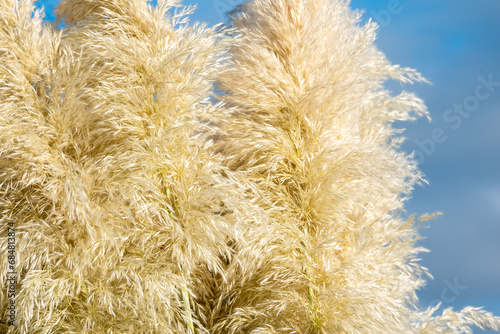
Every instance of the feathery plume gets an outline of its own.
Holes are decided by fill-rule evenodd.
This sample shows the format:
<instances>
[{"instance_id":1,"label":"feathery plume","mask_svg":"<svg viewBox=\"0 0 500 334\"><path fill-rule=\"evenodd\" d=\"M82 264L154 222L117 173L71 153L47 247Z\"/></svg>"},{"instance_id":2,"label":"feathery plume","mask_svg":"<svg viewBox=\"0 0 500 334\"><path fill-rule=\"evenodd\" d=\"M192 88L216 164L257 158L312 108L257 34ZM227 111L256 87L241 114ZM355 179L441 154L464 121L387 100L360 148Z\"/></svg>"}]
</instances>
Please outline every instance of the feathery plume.
<instances>
[{"instance_id":1,"label":"feathery plume","mask_svg":"<svg viewBox=\"0 0 500 334\"><path fill-rule=\"evenodd\" d=\"M30 17L34 7L31 1L12 2L2 1L2 74L0 182L1 241L7 243L6 222L16 223L18 264L17 326L9 328L9 333L144 333L207 333L195 315L201 314L194 293L195 275L216 275L231 255L230 241L238 238L235 228L238 220L252 221L251 204L246 208L240 194L245 191L243 182L221 165L207 148L214 108L208 99L214 77L221 64L224 42L216 28L209 29L202 25L186 26L187 10L170 12L177 1L160 1L155 8L143 1L116 0L112 1L62 1L57 8L58 19L70 26L58 33L43 25L39 16ZM7 251L2 248L1 287L6 286ZM9 300L3 290L0 299L3 311Z\"/></svg>"},{"instance_id":2,"label":"feathery plume","mask_svg":"<svg viewBox=\"0 0 500 334\"><path fill-rule=\"evenodd\" d=\"M260 204L271 215L273 235L266 239L269 259L278 264L269 266L260 262L254 267L252 285L246 276L235 274L229 305L220 309L221 319L213 333L424 333L430 328L444 328L456 334L472 323L496 330L500 321L489 314L465 310L461 313L446 312L442 317L422 317L417 308L416 290L423 286L426 269L417 264L417 254L425 249L418 247L417 218L402 219L399 214L413 186L422 180L413 159L398 150L401 139L391 123L428 115L423 102L413 94L405 91L394 97L383 85L389 78L404 83L426 80L414 70L392 65L374 45L376 25L371 22L359 27L360 14L349 10L347 0L251 0L244 4L232 21L237 33L231 48L230 68L219 75L221 99L227 106L227 115L221 122L221 139L218 149L231 169L241 171L262 190ZM243 264L234 272L249 270ZM246 251L234 258L247 258Z\"/></svg>"}]
</instances>

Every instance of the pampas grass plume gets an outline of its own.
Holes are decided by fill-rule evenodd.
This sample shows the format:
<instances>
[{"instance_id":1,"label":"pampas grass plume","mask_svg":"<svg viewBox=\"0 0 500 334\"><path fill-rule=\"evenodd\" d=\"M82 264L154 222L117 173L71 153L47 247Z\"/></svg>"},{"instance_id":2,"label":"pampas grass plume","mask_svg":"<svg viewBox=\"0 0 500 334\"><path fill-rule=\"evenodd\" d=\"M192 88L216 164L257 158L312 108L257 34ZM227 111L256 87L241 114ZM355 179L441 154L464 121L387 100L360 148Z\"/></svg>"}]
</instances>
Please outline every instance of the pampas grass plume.
<instances>
[{"instance_id":1,"label":"pampas grass plume","mask_svg":"<svg viewBox=\"0 0 500 334\"><path fill-rule=\"evenodd\" d=\"M69 25L62 33L43 25L37 13L32 19L33 4L28 1L1 3L2 12L1 113L1 241L7 243L7 222L15 221L17 234L17 321L8 333L190 333L206 331L193 315L198 309L193 291L196 281L193 273L208 272L215 275L231 255L230 242L238 237L234 227L239 220L251 221L248 208L240 209L244 181L236 181L207 149L208 124L213 123L213 106L208 99L215 74L220 67L224 47L216 28L209 29L201 25L187 26L184 18L189 11L168 12L177 3L163 0L155 7L140 1L61 1L56 12ZM6 286L7 250L2 247L0 284ZM4 311L9 300L3 289L0 302Z\"/></svg>"},{"instance_id":2,"label":"pampas grass plume","mask_svg":"<svg viewBox=\"0 0 500 334\"><path fill-rule=\"evenodd\" d=\"M228 70L219 75L220 99L226 104L227 114L221 124L221 139L217 149L224 155L229 168L242 172L262 190L261 205L270 214L273 233L267 243L275 249L269 252L270 261L278 263L264 272L260 266L255 268L254 277L260 284L254 285L236 274L232 304L220 326L220 333L455 333L470 331L471 324L499 330L499 319L483 311L467 308L457 313L447 309L441 316L432 317L433 309L422 313L419 309L415 291L423 286L426 270L418 264L418 253L426 250L416 246L418 223L429 217L401 219L403 203L416 183L422 180L414 160L399 150L401 139L391 124L395 121L408 121L428 114L423 102L413 94L405 92L393 97L383 85L389 78L404 83L426 80L414 70L392 65L374 45L376 25L371 22L359 27L360 14L349 9L348 2L325 0L252 0L241 6L232 21L237 36L231 47L231 58ZM257 293L263 297L249 299L247 295Z\"/></svg>"}]
</instances>

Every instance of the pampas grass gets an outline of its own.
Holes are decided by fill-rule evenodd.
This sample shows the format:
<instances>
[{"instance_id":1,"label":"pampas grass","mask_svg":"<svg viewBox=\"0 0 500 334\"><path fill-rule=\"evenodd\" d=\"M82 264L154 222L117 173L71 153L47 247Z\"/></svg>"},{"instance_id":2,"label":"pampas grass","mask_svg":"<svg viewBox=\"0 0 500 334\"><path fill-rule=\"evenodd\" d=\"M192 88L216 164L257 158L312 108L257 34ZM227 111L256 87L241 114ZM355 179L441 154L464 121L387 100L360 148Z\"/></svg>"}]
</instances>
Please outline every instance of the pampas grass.
<instances>
[{"instance_id":1,"label":"pampas grass","mask_svg":"<svg viewBox=\"0 0 500 334\"><path fill-rule=\"evenodd\" d=\"M224 259L230 257L229 242L238 237L234 228L240 219L252 220L248 212L252 205L239 209L244 182L237 182L206 148L207 125L212 121L213 108L208 99L214 75L220 67L222 50L216 30L197 25L189 28L179 19L186 13L168 14L173 2L162 2L154 8L142 2L63 2L57 8L69 26L62 34L41 25L40 18L31 19L32 4L24 1L19 9L4 3L2 18L11 25L2 35L2 136L1 174L2 240L6 242L7 221L16 222L18 265L17 327L11 327L10 332L36 333L172 332L192 332L201 324L192 316L197 307L192 291L195 281L191 276L203 268L214 273L220 272ZM6 250L2 248L3 270L7 265ZM3 310L8 300L2 291L1 300ZM0 278L4 286L6 269Z\"/></svg>"},{"instance_id":2,"label":"pampas grass","mask_svg":"<svg viewBox=\"0 0 500 334\"><path fill-rule=\"evenodd\" d=\"M358 26L359 14L349 10L344 1L254 0L243 5L233 21L238 36L231 48L232 58L228 70L219 76L220 88L224 93L220 98L228 106L228 115L220 125L224 138L218 146L231 169L244 171L245 175L263 190L261 204L272 217L275 236L270 242L276 249L273 259L282 258L280 272L288 272L294 283L277 281L264 303L234 301L235 308L229 310L228 333L249 332L248 325L255 332L332 333L397 333L426 332L428 322L443 320L424 318L416 309L417 302L415 291L422 286L425 269L418 265L417 253L425 250L415 246L418 236L416 223L429 217L403 219L398 215L406 197L421 178L413 160L398 150L401 139L390 125L393 121L412 120L427 113L423 101L408 92L392 97L382 84L389 78L403 83L426 80L415 71L390 64L374 46L375 23ZM488 314L476 313L472 317L467 309L458 314L446 311L450 331L466 330L466 324L474 323L498 330L498 322ZM270 277L284 277L275 271L264 274ZM256 316L240 317L249 310Z\"/></svg>"},{"instance_id":3,"label":"pampas grass","mask_svg":"<svg viewBox=\"0 0 500 334\"><path fill-rule=\"evenodd\" d=\"M66 29L42 23L42 13L35 11L32 0L0 0L0 243L7 244L8 222L16 223L16 326L7 326L7 248L0 249L0 305L4 333L470 333L471 324L500 331L500 319L480 309L468 307L459 312L420 309L415 291L423 286L428 272L418 264L418 224L431 216L402 218L404 201L422 178L412 158L398 149L402 139L391 123L428 115L424 103L410 92L393 96L383 85L389 78L405 83L426 80L414 70L392 65L374 45L376 24L358 25L360 15L341 0L253 0L238 8L228 28L205 26L187 21L192 9L182 7L178 1L160 0L156 6L137 0L62 0L55 11Z\"/></svg>"}]
</instances>

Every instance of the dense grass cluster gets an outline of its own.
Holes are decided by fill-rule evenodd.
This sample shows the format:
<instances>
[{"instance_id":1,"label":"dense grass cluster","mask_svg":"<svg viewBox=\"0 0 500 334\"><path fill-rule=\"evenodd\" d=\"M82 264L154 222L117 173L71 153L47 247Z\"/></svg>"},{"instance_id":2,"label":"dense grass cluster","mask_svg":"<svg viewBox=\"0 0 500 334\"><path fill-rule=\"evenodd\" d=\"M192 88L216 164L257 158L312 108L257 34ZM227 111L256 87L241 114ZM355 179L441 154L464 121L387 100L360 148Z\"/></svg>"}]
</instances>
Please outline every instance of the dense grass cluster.
<instances>
[{"instance_id":1,"label":"dense grass cluster","mask_svg":"<svg viewBox=\"0 0 500 334\"><path fill-rule=\"evenodd\" d=\"M457 313L448 308L435 316L437 308L421 311L415 291L422 287L428 274L418 263L418 224L430 216L404 218L403 204L415 184L423 180L413 159L399 148L402 138L391 123L428 115L422 100L407 91L395 96L383 86L389 78L405 83L426 80L414 70L392 65L374 45L376 24L359 25L360 13L351 11L346 0L250 0L235 11L229 25L210 28L187 20L191 10L172 0L159 0L156 5L140 0L61 0L56 10L58 21L66 23L64 29L42 21L43 13L34 9L33 0L0 0L0 321L0 333L233 333L303 333L471 333L470 325L500 331L500 318L471 306ZM16 299L8 297L8 222L16 223ZM8 326L7 306L14 300L16 307L15 326Z\"/></svg>"}]
</instances>

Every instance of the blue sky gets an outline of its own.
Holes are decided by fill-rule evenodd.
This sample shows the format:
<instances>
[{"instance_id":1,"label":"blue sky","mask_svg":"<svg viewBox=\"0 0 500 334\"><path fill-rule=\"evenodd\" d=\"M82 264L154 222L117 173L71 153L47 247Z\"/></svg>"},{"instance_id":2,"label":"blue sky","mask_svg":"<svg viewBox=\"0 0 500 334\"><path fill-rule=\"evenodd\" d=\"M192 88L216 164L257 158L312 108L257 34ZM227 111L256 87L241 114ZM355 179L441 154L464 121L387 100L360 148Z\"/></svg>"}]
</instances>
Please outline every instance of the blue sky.
<instances>
[{"instance_id":1,"label":"blue sky","mask_svg":"<svg viewBox=\"0 0 500 334\"><path fill-rule=\"evenodd\" d=\"M430 124L425 120L399 126L407 128L405 150L419 152L420 167L426 175L429 185L416 188L412 199L405 205L409 213L442 211L444 215L429 224L430 228L421 232L428 238L421 243L432 251L422 255L422 262L435 277L420 294L422 305L442 299L444 305L459 308L466 305L483 306L500 316L500 61L500 2L494 0L474 1L453 0L429 1L381 1L353 0L350 5L355 8L365 8L367 16L380 20L378 44L392 62L417 69L434 84L404 87L414 91L426 101L433 120ZM448 285L456 280L461 287L455 296ZM441 134L438 141L433 139L433 131ZM484 80L495 82L484 85ZM391 3L400 3L395 7L391 7Z\"/></svg>"},{"instance_id":2,"label":"blue sky","mask_svg":"<svg viewBox=\"0 0 500 334\"><path fill-rule=\"evenodd\" d=\"M365 10L365 19L371 17L380 24L377 44L393 63L417 69L434 84L405 86L404 89L415 92L426 101L433 119L432 123L422 120L412 123L396 124L407 129L404 150L417 153L421 168L430 184L416 189L406 207L408 213L444 212L443 216L429 223L430 228L420 231L427 238L421 243L432 251L422 255L422 264L429 268L435 279L419 294L423 307L439 300L446 306L460 308L467 305L483 306L500 316L500 2L496 0L467 1L463 0L379 0L351 0L351 7ZM199 6L191 20L205 21L211 25L227 20L224 13L243 1L237 0L192 0L183 2ZM39 1L48 10L47 19L53 20L52 10L58 1ZM396 90L400 86L392 85Z\"/></svg>"}]
</instances>

